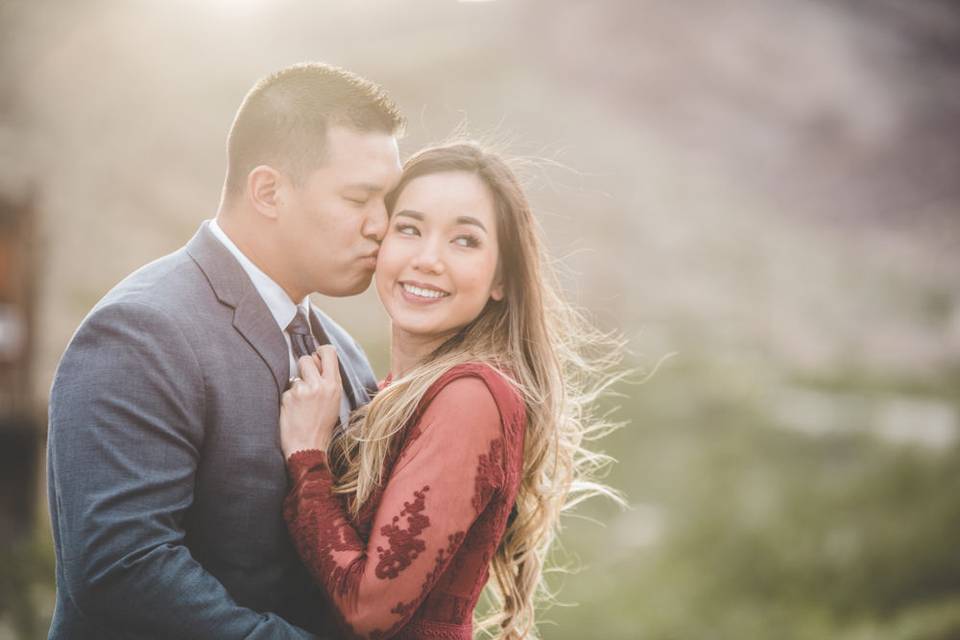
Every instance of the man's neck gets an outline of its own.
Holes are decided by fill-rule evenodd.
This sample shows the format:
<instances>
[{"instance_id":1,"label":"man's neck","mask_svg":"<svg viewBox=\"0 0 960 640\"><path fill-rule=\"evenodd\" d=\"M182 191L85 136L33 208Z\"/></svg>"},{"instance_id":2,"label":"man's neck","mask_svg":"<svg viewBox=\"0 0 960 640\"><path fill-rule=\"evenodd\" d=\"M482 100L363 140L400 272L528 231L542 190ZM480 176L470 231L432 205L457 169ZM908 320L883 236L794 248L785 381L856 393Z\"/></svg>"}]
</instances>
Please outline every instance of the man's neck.
<instances>
[{"instance_id":1,"label":"man's neck","mask_svg":"<svg viewBox=\"0 0 960 640\"><path fill-rule=\"evenodd\" d=\"M301 294L281 278L268 257L269 253L259 240L264 236L254 232L236 218L239 214L225 215L221 209L216 217L216 221L219 226L239 250L245 256L259 269L283 289L295 304L299 304L306 296L306 292Z\"/></svg>"}]
</instances>

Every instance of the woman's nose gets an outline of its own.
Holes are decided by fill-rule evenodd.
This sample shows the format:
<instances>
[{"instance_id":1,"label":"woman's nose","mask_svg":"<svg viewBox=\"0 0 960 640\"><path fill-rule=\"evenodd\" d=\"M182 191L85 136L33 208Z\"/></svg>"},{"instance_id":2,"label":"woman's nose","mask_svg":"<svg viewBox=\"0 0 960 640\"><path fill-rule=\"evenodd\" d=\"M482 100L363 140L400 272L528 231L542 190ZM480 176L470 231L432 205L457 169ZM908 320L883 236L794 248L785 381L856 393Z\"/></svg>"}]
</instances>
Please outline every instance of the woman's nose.
<instances>
[{"instance_id":1,"label":"woman's nose","mask_svg":"<svg viewBox=\"0 0 960 640\"><path fill-rule=\"evenodd\" d=\"M414 257L413 264L413 268L418 271L438 274L444 272L444 264L434 244L430 242L424 243L421 251Z\"/></svg>"}]
</instances>

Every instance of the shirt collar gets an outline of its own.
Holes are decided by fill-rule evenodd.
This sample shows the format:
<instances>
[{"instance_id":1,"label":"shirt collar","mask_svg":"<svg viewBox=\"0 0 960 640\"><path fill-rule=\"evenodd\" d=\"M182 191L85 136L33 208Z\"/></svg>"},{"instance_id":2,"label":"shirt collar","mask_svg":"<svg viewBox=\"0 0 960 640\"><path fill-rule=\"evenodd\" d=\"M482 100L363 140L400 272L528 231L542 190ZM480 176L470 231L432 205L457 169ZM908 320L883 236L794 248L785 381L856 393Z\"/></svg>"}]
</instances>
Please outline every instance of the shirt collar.
<instances>
[{"instance_id":1,"label":"shirt collar","mask_svg":"<svg viewBox=\"0 0 960 640\"><path fill-rule=\"evenodd\" d=\"M213 234L233 255L250 278L255 288L265 303L281 330L285 330L296 314L298 306L306 312L309 319L309 296L305 297L298 305L294 304L283 288L253 263L236 245L222 229L214 218L209 225L209 229Z\"/></svg>"}]
</instances>

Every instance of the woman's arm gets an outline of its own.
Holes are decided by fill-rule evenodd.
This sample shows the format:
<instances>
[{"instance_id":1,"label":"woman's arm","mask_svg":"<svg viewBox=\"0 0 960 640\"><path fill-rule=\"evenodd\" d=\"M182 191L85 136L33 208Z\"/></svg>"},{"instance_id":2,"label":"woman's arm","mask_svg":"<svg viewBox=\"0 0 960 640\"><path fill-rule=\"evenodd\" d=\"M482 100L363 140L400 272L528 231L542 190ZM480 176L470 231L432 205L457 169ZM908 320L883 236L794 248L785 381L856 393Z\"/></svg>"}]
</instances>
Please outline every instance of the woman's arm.
<instances>
[{"instance_id":1,"label":"woman's arm","mask_svg":"<svg viewBox=\"0 0 960 640\"><path fill-rule=\"evenodd\" d=\"M467 532L503 481L503 432L499 410L483 379L461 376L440 390L415 426L387 482L366 544L353 528L340 499L331 492L332 478L323 451L300 451L288 459L288 469L294 486L286 501L284 515L299 553L314 577L323 586L351 632L365 637L376 631L387 637L401 628L430 591L458 549Z\"/></svg>"}]
</instances>

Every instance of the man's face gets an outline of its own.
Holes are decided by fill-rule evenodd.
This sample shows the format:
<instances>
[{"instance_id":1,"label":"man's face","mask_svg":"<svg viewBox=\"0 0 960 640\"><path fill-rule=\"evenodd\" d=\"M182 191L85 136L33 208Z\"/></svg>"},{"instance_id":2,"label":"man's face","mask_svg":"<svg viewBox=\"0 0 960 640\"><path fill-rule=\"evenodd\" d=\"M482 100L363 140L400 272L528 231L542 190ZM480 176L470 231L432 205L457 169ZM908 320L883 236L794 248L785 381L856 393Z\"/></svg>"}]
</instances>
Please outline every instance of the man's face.
<instances>
[{"instance_id":1,"label":"man's face","mask_svg":"<svg viewBox=\"0 0 960 640\"><path fill-rule=\"evenodd\" d=\"M396 140L392 135L380 132L361 132L341 125L328 128L325 155L322 166L306 176L299 187L288 184L281 195L279 231L289 273L287 279L303 296L314 291L330 296L348 296L360 293L368 287L376 264L376 256L387 225L384 196L399 180L401 170Z\"/></svg>"}]
</instances>

